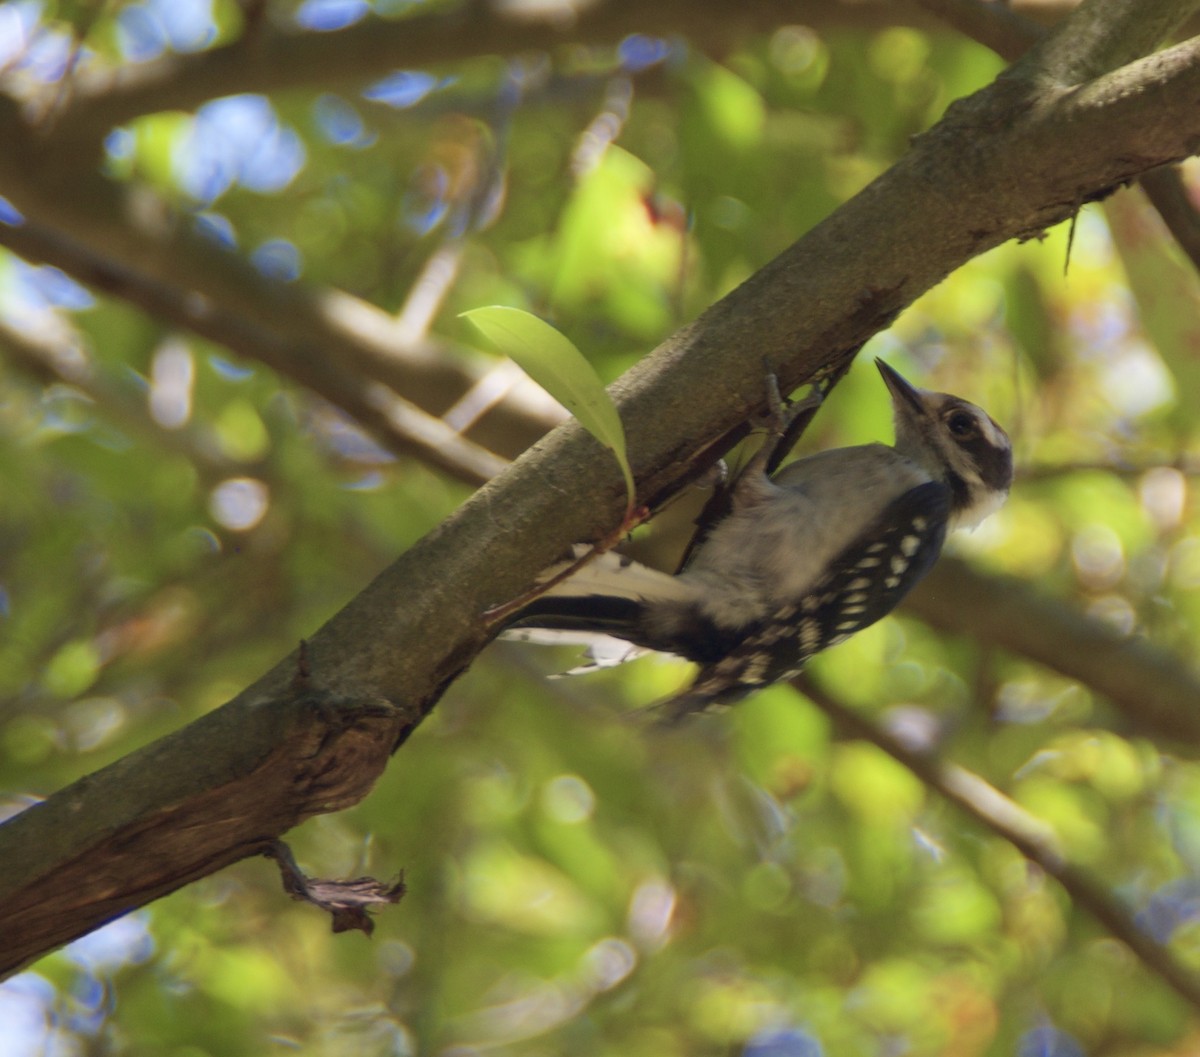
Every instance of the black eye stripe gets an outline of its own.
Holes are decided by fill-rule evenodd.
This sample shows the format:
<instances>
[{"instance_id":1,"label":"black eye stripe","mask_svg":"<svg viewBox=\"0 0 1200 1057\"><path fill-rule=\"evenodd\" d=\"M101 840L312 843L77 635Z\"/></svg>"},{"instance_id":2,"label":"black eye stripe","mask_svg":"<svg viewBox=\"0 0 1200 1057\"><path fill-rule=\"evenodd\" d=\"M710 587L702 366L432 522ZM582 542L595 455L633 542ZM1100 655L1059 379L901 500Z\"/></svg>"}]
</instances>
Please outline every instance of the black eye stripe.
<instances>
[{"instance_id":1,"label":"black eye stripe","mask_svg":"<svg viewBox=\"0 0 1200 1057\"><path fill-rule=\"evenodd\" d=\"M1008 449L998 449L985 442L984 449L977 455L982 481L991 488L1007 488L1011 485L1013 474L1012 452Z\"/></svg>"},{"instance_id":2,"label":"black eye stripe","mask_svg":"<svg viewBox=\"0 0 1200 1057\"><path fill-rule=\"evenodd\" d=\"M967 455L983 484L993 488L1008 488L1012 479L1012 450L1002 442L1003 431L996 427L995 432L988 429L982 416L976 413L974 409L958 403L952 403L942 409L941 420L950 440ZM963 502L968 498L956 489L956 498ZM955 488L955 482L950 480L951 488ZM962 481L962 491L967 487Z\"/></svg>"},{"instance_id":3,"label":"black eye stripe","mask_svg":"<svg viewBox=\"0 0 1200 1057\"><path fill-rule=\"evenodd\" d=\"M977 433L971 437L955 438L964 451L968 452L979 473L981 480L991 488L1008 488L1012 479L1012 457L1010 449L994 447L983 435Z\"/></svg>"}]
</instances>

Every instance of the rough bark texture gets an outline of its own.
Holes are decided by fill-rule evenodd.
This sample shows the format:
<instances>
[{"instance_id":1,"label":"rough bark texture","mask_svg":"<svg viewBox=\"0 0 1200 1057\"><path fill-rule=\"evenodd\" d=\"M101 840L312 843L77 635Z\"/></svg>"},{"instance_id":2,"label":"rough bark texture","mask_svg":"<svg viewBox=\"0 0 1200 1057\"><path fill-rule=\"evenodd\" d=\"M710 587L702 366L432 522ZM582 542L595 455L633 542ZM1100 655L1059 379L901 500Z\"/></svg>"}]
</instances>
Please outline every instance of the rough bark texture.
<instances>
[{"instance_id":1,"label":"rough bark texture","mask_svg":"<svg viewBox=\"0 0 1200 1057\"><path fill-rule=\"evenodd\" d=\"M5 939L0 967L10 973L37 953L54 949L85 931L243 858L265 851L273 838L312 815L344 808L363 798L381 772L406 724L403 712L385 703L345 702L299 689L284 700L241 698L185 728L81 780L59 794L29 809L4 828L2 881L6 900L0 931Z\"/></svg>"},{"instance_id":2,"label":"rough bark texture","mask_svg":"<svg viewBox=\"0 0 1200 1057\"><path fill-rule=\"evenodd\" d=\"M572 541L596 538L617 523L625 502L621 479L607 452L573 425L553 432L375 580L311 639L304 664L293 655L218 712L74 785L0 826L0 973L9 972L111 918L249 854L308 815L346 806L365 795L378 772L490 636L479 614L513 595ZM968 259L1010 238L1030 237L1151 168L1193 154L1200 143L1200 41L1192 41L1084 83L1078 78L1129 62L1156 45L1156 33L1197 5L1163 0L1094 0L994 86L955 105L900 163L651 355L615 386L642 497L670 490L695 450L719 444L762 404L764 356L789 388L845 361L910 302ZM156 266L142 256L164 225L132 218L133 196L71 172L51 180L52 151L17 165L10 150L0 155L0 190L33 221L61 225L83 245L142 270ZM7 141L33 146L12 107L0 117ZM189 250L168 236L159 248ZM214 288L229 285L229 273L211 278Z\"/></svg>"}]
</instances>

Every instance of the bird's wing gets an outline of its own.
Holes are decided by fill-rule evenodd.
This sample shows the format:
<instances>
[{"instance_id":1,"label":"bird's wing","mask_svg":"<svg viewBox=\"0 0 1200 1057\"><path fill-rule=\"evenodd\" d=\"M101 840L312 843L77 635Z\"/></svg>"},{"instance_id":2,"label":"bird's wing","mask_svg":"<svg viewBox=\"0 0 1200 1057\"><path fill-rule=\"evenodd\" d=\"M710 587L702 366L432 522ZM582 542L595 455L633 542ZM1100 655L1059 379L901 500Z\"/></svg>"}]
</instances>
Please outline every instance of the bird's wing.
<instances>
[{"instance_id":1,"label":"bird's wing","mask_svg":"<svg viewBox=\"0 0 1200 1057\"><path fill-rule=\"evenodd\" d=\"M701 669L690 689L655 707L672 719L735 701L760 688L795 675L810 657L886 616L933 565L944 543L950 498L948 488L940 482L926 482L908 490L890 504L876 521L843 550L803 598L783 606L749 631L745 638L724 657Z\"/></svg>"}]
</instances>

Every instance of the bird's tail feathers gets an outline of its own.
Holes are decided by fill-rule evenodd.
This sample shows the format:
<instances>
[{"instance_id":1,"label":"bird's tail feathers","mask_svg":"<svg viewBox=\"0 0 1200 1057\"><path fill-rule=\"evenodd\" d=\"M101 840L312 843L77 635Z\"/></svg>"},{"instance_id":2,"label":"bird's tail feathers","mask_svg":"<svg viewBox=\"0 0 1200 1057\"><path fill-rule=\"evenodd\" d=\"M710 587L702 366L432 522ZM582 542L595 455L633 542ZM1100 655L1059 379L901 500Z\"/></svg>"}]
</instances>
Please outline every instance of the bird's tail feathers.
<instances>
[{"instance_id":1,"label":"bird's tail feathers","mask_svg":"<svg viewBox=\"0 0 1200 1057\"><path fill-rule=\"evenodd\" d=\"M538 600L555 597L601 596L627 599L639 602L674 599L685 600L689 595L688 589L672 575L652 568L616 552L608 551L595 556L567 578L548 589ZM542 575L543 580L551 579L569 566L571 562L561 562L547 569ZM574 545L572 561L582 558L591 549L584 545Z\"/></svg>"},{"instance_id":2,"label":"bird's tail feathers","mask_svg":"<svg viewBox=\"0 0 1200 1057\"><path fill-rule=\"evenodd\" d=\"M511 628L501 635L505 639L542 645L559 646L579 646L586 647L584 662L566 671L549 676L555 678L579 675L620 665L651 652L628 641L609 635L586 631L551 629L536 627Z\"/></svg>"},{"instance_id":3,"label":"bird's tail feathers","mask_svg":"<svg viewBox=\"0 0 1200 1057\"><path fill-rule=\"evenodd\" d=\"M517 614L512 625L501 634L500 638L542 645L586 646L585 661L561 675L576 675L621 664L647 652L633 641L638 635L642 604L631 599L594 596L542 596Z\"/></svg>"},{"instance_id":4,"label":"bird's tail feathers","mask_svg":"<svg viewBox=\"0 0 1200 1057\"><path fill-rule=\"evenodd\" d=\"M610 551L597 556L567 578L553 585L514 615L501 638L544 644L587 645L588 662L565 675L614 666L647 652L638 645L645 636L643 618L647 602L689 598L687 589L671 576ZM551 579L570 566L566 561L544 571L543 580ZM588 551L581 544L573 549L576 560Z\"/></svg>"}]
</instances>

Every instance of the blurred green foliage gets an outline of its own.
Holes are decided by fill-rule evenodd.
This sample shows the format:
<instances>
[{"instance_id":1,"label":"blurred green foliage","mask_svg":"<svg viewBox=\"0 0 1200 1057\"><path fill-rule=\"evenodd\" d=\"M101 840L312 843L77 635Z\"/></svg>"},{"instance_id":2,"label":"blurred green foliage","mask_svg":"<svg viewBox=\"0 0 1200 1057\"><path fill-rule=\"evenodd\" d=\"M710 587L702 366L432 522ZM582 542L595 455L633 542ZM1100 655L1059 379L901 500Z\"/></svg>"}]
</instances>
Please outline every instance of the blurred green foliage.
<instances>
[{"instance_id":1,"label":"blurred green foliage","mask_svg":"<svg viewBox=\"0 0 1200 1057\"><path fill-rule=\"evenodd\" d=\"M379 917L376 937L330 936L326 918L285 898L271 864L254 860L200 882L44 961L0 991L0 1016L15 1027L0 1053L207 1055L553 1054L691 1057L1185 1055L1200 1046L1199 1017L1003 839L964 819L877 747L841 737L819 710L789 688L767 690L731 713L668 731L646 730L621 716L678 686L684 668L652 660L576 681L547 681L573 659L497 644L455 685L363 805L311 821L290 836L302 866L317 876L406 873L409 896ZM237 135L213 116L170 112L141 118L108 145L113 177L150 186L246 254L285 239L301 283L332 285L401 313L435 253L453 254L456 278L431 315L453 356L489 361L459 313L483 304L513 304L553 318L608 380L865 186L955 99L988 83L1001 67L993 55L953 34L793 25L733 42L717 61L676 40L447 67L412 105L390 105L344 88L289 92L237 117L259 154L221 155ZM29 375L0 355L0 785L12 811L217 706L283 656L467 496L465 488L414 462L390 458L315 396L114 300L84 298L49 272L0 256L0 307L6 320L62 321L97 376L130 399L117 405ZM1006 509L952 549L1190 658L1200 646L1200 532L1191 473L1196 464L1196 278L1135 193L1080 214L1066 274L1067 232L1002 247L953 274L872 343L923 384L969 396L1011 428L1023 474ZM916 731L1053 827L1069 857L1112 888L1142 927L1200 971L1200 773L1194 760L1139 736L1092 691L985 643L938 635L900 614L827 654L812 667L825 687L878 722ZM816 447L887 437L887 397L871 370L855 370L828 401L804 444ZM129 24L164 4L43 4L45 28L82 34L100 62L130 63ZM238 4L193 5L214 28L205 47L243 32Z\"/></svg>"}]
</instances>

